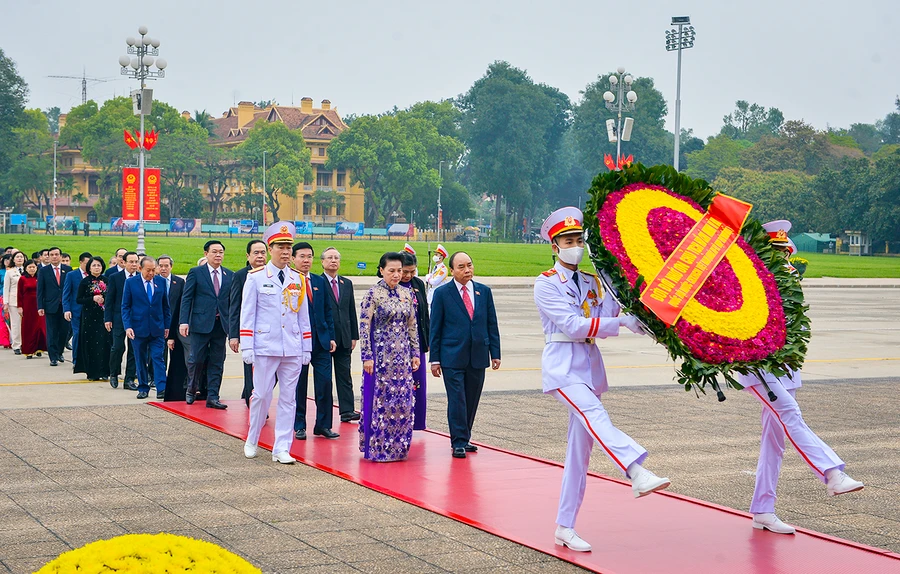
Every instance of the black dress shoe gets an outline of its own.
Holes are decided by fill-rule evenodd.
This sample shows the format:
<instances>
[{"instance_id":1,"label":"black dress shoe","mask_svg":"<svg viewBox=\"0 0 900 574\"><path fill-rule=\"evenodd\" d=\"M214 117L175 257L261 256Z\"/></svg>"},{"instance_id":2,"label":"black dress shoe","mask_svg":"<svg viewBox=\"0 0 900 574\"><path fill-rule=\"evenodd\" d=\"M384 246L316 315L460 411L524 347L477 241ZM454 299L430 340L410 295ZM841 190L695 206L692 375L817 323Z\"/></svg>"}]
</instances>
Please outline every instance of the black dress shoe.
<instances>
[{"instance_id":1,"label":"black dress shoe","mask_svg":"<svg viewBox=\"0 0 900 574\"><path fill-rule=\"evenodd\" d=\"M452 451L452 457L455 458L466 458L466 452L464 448L453 448Z\"/></svg>"},{"instance_id":2,"label":"black dress shoe","mask_svg":"<svg viewBox=\"0 0 900 574\"><path fill-rule=\"evenodd\" d=\"M165 393L163 392L157 392L156 395L156 399L159 400L164 400L165 396Z\"/></svg>"},{"instance_id":3,"label":"black dress shoe","mask_svg":"<svg viewBox=\"0 0 900 574\"><path fill-rule=\"evenodd\" d=\"M339 417L342 423L346 423L360 420L361 416L359 412L352 412L354 413L343 414Z\"/></svg>"},{"instance_id":4,"label":"black dress shoe","mask_svg":"<svg viewBox=\"0 0 900 574\"><path fill-rule=\"evenodd\" d=\"M119 383L118 378L119 377L111 376L109 378L109 383L112 388L118 388Z\"/></svg>"},{"instance_id":5,"label":"black dress shoe","mask_svg":"<svg viewBox=\"0 0 900 574\"><path fill-rule=\"evenodd\" d=\"M72 350L72 347L70 343L67 343L65 346L66 350Z\"/></svg>"},{"instance_id":6,"label":"black dress shoe","mask_svg":"<svg viewBox=\"0 0 900 574\"><path fill-rule=\"evenodd\" d=\"M138 392L136 396L137 399L145 399L149 396L147 392L146 392L140 391L142 392Z\"/></svg>"},{"instance_id":7,"label":"black dress shoe","mask_svg":"<svg viewBox=\"0 0 900 574\"><path fill-rule=\"evenodd\" d=\"M187 405L190 405L194 403L195 399L195 395L193 393L188 392L186 395L185 400Z\"/></svg>"},{"instance_id":8,"label":"black dress shoe","mask_svg":"<svg viewBox=\"0 0 900 574\"><path fill-rule=\"evenodd\" d=\"M53 367L58 366L58 362L55 360L51 360L50 362L50 366Z\"/></svg>"},{"instance_id":9,"label":"black dress shoe","mask_svg":"<svg viewBox=\"0 0 900 574\"><path fill-rule=\"evenodd\" d=\"M218 400L206 400L206 407L220 410L224 410L228 408L227 405L223 404Z\"/></svg>"},{"instance_id":10,"label":"black dress shoe","mask_svg":"<svg viewBox=\"0 0 900 574\"><path fill-rule=\"evenodd\" d=\"M22 354L21 349L15 349L14 352L15 355L20 355Z\"/></svg>"},{"instance_id":11,"label":"black dress shoe","mask_svg":"<svg viewBox=\"0 0 900 574\"><path fill-rule=\"evenodd\" d=\"M477 446L473 445L470 443L464 446L465 453L466 452L477 452L478 449Z\"/></svg>"},{"instance_id":12,"label":"black dress shoe","mask_svg":"<svg viewBox=\"0 0 900 574\"><path fill-rule=\"evenodd\" d=\"M315 430L315 428L313 433L315 436L319 436L330 439L334 439L339 438L340 435L330 429L325 429Z\"/></svg>"},{"instance_id":13,"label":"black dress shoe","mask_svg":"<svg viewBox=\"0 0 900 574\"><path fill-rule=\"evenodd\" d=\"M138 385L136 382L132 381L125 381L123 384L123 389L128 390L138 390Z\"/></svg>"},{"instance_id":14,"label":"black dress shoe","mask_svg":"<svg viewBox=\"0 0 900 574\"><path fill-rule=\"evenodd\" d=\"M306 440L307 438L306 430L304 429L300 429L295 432L295 439L300 440Z\"/></svg>"}]
</instances>

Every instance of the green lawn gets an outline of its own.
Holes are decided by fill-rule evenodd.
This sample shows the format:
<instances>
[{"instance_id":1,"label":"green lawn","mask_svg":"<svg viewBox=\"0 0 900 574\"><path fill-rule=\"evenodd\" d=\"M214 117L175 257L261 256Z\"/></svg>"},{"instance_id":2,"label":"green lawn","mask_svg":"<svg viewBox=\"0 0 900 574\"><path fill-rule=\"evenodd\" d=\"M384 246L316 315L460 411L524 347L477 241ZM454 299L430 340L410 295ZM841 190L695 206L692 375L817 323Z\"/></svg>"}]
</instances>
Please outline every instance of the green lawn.
<instances>
[{"instance_id":1,"label":"green lawn","mask_svg":"<svg viewBox=\"0 0 900 574\"><path fill-rule=\"evenodd\" d=\"M484 276L534 276L552 266L549 246L542 245L444 242L447 251L464 250L473 258L477 274ZM857 257L801 253L810 263L806 273L806 277L872 278L900 278L900 259L892 257ZM115 237L103 236L79 237L60 235L56 237L40 235L0 235L0 247L11 245L29 254L41 248L57 245L75 258L81 251L88 251L109 258L118 247L134 248L137 239L133 236ZM357 275L356 262L367 263L367 268L362 274L373 275L379 258L386 251L403 249L404 241L364 240L311 240L317 254L330 244L336 246L342 253L342 272L349 276ZM175 273L185 274L202 255L202 248L206 238L172 238L149 236L146 241L147 251L155 256L165 253L175 258ZM234 269L240 268L245 263L246 239L226 239L221 240L226 248L225 266ZM418 254L421 276L427 271L428 244L424 242L411 242ZM437 244L431 243L432 250Z\"/></svg>"}]
</instances>

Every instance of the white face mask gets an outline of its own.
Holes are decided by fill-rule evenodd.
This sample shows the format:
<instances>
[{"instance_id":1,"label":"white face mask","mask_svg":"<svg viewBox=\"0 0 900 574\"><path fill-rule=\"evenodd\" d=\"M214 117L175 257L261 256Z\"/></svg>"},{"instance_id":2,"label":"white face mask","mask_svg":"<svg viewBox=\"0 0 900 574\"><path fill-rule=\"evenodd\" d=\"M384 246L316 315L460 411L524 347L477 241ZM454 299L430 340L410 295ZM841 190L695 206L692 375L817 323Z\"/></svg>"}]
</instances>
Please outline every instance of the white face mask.
<instances>
[{"instance_id":1,"label":"white face mask","mask_svg":"<svg viewBox=\"0 0 900 574\"><path fill-rule=\"evenodd\" d=\"M584 247L576 247L560 248L559 247L558 258L565 263L572 265L578 265L582 260L584 253Z\"/></svg>"},{"instance_id":2,"label":"white face mask","mask_svg":"<svg viewBox=\"0 0 900 574\"><path fill-rule=\"evenodd\" d=\"M441 256L437 255L436 255L434 256L433 257L433 262L438 263L440 263L441 262L443 258Z\"/></svg>"}]
</instances>

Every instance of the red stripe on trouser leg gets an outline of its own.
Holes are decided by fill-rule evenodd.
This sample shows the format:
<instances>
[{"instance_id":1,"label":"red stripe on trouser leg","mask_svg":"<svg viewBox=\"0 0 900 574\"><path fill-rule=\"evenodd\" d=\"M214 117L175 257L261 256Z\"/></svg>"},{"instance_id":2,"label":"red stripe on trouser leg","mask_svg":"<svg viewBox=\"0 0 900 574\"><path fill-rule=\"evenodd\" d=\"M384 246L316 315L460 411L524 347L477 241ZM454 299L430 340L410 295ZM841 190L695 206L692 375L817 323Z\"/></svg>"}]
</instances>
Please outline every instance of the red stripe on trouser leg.
<instances>
[{"instance_id":1,"label":"red stripe on trouser leg","mask_svg":"<svg viewBox=\"0 0 900 574\"><path fill-rule=\"evenodd\" d=\"M586 427L594 438L601 446L612 460L627 474L627 469L606 445L602 441L594 430L586 416L584 414L566 394L560 389L556 389L559 393L583 419Z\"/></svg>"},{"instance_id":2,"label":"red stripe on trouser leg","mask_svg":"<svg viewBox=\"0 0 900 574\"><path fill-rule=\"evenodd\" d=\"M824 473L815 466L806 454L799 447L791 435L777 410L770 404L768 400L763 398L758 391L755 386L751 386L750 390L757 396L764 406L770 409L778 419L788 439L807 464L818 474L824 477Z\"/></svg>"}]
</instances>

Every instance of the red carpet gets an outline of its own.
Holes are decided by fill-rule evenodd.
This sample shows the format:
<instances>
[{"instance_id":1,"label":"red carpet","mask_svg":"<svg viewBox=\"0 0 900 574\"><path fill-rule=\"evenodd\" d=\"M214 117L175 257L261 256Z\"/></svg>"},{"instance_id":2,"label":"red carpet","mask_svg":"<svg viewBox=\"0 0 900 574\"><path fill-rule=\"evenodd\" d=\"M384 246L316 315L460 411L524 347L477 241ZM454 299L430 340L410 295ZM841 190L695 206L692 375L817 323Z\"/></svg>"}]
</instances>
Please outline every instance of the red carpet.
<instances>
[{"instance_id":1,"label":"red carpet","mask_svg":"<svg viewBox=\"0 0 900 574\"><path fill-rule=\"evenodd\" d=\"M900 555L802 529L794 536L778 535L752 529L748 514L675 494L662 493L635 500L626 482L591 474L577 526L579 533L594 546L591 553L577 553L554 545L553 533L562 469L560 464L481 445L479 452L462 459L452 459L447 436L433 431L415 431L409 461L385 464L364 461L358 449L356 425L341 424L341 439L331 440L310 437L308 441L294 441L291 454L301 462L388 495L597 572L625 574L726 572L730 574L866 573L877 574L900 573ZM189 406L183 402L150 404L243 440L246 436L248 412L242 401L228 401L228 411L209 410L201 403ZM272 423L263 428L260 447L272 447ZM242 444L235 440L234 456L242 456Z\"/></svg>"}]
</instances>

